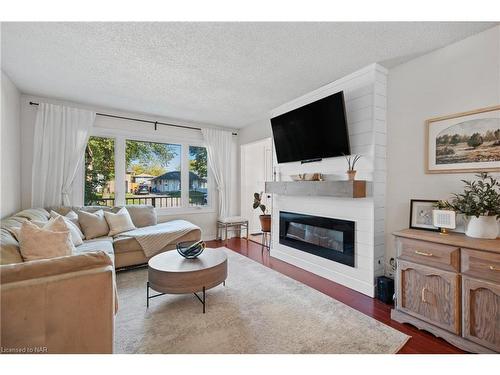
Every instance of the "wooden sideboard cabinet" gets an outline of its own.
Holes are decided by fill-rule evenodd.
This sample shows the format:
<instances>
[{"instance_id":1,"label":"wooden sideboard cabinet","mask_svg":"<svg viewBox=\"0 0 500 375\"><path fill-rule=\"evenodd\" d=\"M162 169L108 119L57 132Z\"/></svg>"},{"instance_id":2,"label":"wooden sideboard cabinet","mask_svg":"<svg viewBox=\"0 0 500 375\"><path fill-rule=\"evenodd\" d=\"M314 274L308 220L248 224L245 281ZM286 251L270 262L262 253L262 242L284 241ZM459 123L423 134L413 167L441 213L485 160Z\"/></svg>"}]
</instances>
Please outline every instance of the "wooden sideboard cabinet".
<instances>
[{"instance_id":1,"label":"wooden sideboard cabinet","mask_svg":"<svg viewBox=\"0 0 500 375\"><path fill-rule=\"evenodd\" d=\"M492 240L473 239L462 234L452 233L445 235L435 232L407 229L395 233L397 254L396 289L395 307L391 312L392 319L402 323L409 323L420 329L426 330L460 348L469 352L484 353L500 353L500 239Z\"/></svg>"}]
</instances>

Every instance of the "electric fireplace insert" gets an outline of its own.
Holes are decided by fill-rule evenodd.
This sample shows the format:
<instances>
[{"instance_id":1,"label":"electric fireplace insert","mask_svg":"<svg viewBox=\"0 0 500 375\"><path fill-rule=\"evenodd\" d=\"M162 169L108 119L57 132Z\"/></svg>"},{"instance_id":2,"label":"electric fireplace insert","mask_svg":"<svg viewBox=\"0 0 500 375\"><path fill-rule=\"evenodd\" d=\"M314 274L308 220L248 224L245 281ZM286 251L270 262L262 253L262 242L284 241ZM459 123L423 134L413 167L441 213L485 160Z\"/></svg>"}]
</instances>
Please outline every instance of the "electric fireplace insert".
<instances>
[{"instance_id":1,"label":"electric fireplace insert","mask_svg":"<svg viewBox=\"0 0 500 375\"><path fill-rule=\"evenodd\" d=\"M355 266L354 251L354 244L355 222L345 220L330 218L280 211L280 230L279 243L318 256L353 267Z\"/></svg>"}]
</instances>

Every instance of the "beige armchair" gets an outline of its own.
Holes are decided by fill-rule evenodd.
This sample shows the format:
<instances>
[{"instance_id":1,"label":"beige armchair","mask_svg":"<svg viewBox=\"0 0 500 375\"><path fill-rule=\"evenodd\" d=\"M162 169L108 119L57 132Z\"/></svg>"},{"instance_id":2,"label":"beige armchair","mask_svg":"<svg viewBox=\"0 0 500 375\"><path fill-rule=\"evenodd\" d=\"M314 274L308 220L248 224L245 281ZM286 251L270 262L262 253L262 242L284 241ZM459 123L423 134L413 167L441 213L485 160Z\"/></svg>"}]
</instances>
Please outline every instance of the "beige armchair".
<instances>
[{"instance_id":1,"label":"beige armchair","mask_svg":"<svg viewBox=\"0 0 500 375\"><path fill-rule=\"evenodd\" d=\"M20 263L2 266L0 271L1 289L1 333L0 344L3 353L113 353L114 316L116 309L116 300L113 265L112 260L106 253L99 251L64 257Z\"/></svg>"}]
</instances>

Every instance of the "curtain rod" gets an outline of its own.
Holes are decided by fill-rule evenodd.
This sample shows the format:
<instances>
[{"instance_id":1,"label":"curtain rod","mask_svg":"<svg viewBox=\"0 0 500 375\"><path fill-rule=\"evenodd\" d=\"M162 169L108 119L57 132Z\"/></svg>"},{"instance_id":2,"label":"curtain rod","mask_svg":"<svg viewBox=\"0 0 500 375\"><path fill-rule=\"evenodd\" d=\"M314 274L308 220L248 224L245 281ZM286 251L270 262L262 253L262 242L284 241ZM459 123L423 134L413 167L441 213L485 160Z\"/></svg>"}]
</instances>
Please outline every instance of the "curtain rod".
<instances>
[{"instance_id":1,"label":"curtain rod","mask_svg":"<svg viewBox=\"0 0 500 375\"><path fill-rule=\"evenodd\" d=\"M153 124L154 126L154 130L157 131L157 125L174 127L188 129L201 131L201 128L188 126L184 125L179 125L166 123L155 121L140 119L134 118L115 115L102 113L96 113L96 115L107 117L122 119L126 120L139 122ZM40 104L35 102L30 101L29 104L32 105L37 106ZM236 135L238 134L233 132L232 135Z\"/></svg>"}]
</instances>

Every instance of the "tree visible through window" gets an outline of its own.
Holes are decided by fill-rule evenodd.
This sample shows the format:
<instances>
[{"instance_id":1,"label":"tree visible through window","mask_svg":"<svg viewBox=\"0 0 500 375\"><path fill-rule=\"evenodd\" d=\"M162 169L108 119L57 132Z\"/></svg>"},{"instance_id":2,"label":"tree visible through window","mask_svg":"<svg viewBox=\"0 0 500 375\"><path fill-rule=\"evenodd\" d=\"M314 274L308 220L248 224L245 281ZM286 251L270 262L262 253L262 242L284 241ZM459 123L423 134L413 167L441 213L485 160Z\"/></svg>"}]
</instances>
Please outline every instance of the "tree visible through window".
<instances>
[{"instance_id":1,"label":"tree visible through window","mask_svg":"<svg viewBox=\"0 0 500 375\"><path fill-rule=\"evenodd\" d=\"M114 157L115 149L115 140L112 138L96 137L90 137L87 146L85 154L85 177L84 200L84 205L103 205L114 206L114 195L115 191L114 187L115 173Z\"/></svg>"},{"instance_id":2,"label":"tree visible through window","mask_svg":"<svg viewBox=\"0 0 500 375\"><path fill-rule=\"evenodd\" d=\"M208 196L207 183L207 151L205 147L193 146L189 146L189 202L190 206L203 206L207 205Z\"/></svg>"}]
</instances>

